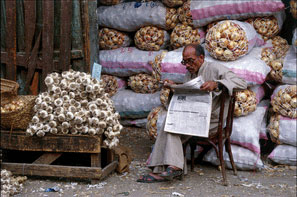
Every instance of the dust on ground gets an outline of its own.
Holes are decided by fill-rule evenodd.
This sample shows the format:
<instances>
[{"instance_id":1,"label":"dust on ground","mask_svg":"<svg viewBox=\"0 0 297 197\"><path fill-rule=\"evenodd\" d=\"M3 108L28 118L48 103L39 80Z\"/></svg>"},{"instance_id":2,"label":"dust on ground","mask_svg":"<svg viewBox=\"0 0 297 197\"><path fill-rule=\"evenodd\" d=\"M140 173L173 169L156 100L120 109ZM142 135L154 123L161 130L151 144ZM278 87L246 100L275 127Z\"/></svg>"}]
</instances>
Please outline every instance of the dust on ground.
<instances>
[{"instance_id":1,"label":"dust on ground","mask_svg":"<svg viewBox=\"0 0 297 197\"><path fill-rule=\"evenodd\" d=\"M234 176L232 170L227 170L227 174L228 186L223 186L221 182L222 175L218 168L209 164L196 165L193 172L189 171L182 181L176 179L172 182L152 183L141 183L135 182L140 175L150 172L145 166L146 159L148 158L153 142L149 138L144 129L130 127L123 130L120 140L122 144L128 147L132 150L133 160L130 166L130 172L122 174L113 173L97 184L91 184L87 181L66 179L50 178L50 179L30 177L24 184L23 192L15 196L28 196L32 197L39 196L74 196L93 197L97 196L112 197L128 196L133 197L181 196L194 197L198 196L217 197L227 197L276 196L296 197L296 166L273 166L264 161L267 167L260 172L250 171L239 171L237 176ZM44 192L45 189L55 187L59 188L59 192Z\"/></svg>"}]
</instances>

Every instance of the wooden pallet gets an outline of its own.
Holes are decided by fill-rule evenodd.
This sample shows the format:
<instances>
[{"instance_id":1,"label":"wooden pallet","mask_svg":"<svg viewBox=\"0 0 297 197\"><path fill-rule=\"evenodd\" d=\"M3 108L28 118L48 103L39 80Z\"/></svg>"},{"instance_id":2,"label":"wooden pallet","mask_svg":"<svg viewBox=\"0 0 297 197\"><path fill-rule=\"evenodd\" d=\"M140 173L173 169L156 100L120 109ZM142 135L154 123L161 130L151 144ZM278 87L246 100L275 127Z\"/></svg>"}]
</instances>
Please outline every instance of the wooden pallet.
<instances>
[{"instance_id":1,"label":"wooden pallet","mask_svg":"<svg viewBox=\"0 0 297 197\"><path fill-rule=\"evenodd\" d=\"M42 152L41 156L31 163L16 163L2 160L2 168L10 171L14 174L20 175L35 176L61 177L68 178L91 179L92 183L95 183L99 180L103 179L112 172L113 172L118 164L118 161L115 159L114 154L111 150L107 149L108 155L107 165L102 168L101 154L104 147L102 145L102 138L99 136L75 135L65 135L61 134L57 135L53 135L49 134L43 137L31 136L26 136L24 131L9 131L1 130L1 149L5 150ZM81 166L55 165L50 165L61 156L67 153L80 153L89 155L91 163L89 167Z\"/></svg>"}]
</instances>

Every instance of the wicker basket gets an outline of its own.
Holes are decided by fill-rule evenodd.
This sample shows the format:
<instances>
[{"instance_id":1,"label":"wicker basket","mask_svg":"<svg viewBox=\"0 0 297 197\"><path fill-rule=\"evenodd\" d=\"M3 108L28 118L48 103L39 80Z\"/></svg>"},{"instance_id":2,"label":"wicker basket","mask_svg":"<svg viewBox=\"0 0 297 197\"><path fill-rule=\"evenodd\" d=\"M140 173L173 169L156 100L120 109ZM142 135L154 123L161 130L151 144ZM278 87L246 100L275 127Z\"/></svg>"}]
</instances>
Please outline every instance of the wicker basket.
<instances>
[{"instance_id":1,"label":"wicker basket","mask_svg":"<svg viewBox=\"0 0 297 197\"><path fill-rule=\"evenodd\" d=\"M19 87L19 84L16 82L11 80L3 79L1 77L1 104L6 104L11 102L17 95L17 91Z\"/></svg>"},{"instance_id":2,"label":"wicker basket","mask_svg":"<svg viewBox=\"0 0 297 197\"><path fill-rule=\"evenodd\" d=\"M16 111L11 112L7 112L1 113L1 128L6 129L20 129L24 130L27 129L28 125L31 121L34 113L33 111L33 107L35 103L36 96L30 95L21 95L16 98L17 99L19 99L23 101L24 103L24 107Z\"/></svg>"}]
</instances>

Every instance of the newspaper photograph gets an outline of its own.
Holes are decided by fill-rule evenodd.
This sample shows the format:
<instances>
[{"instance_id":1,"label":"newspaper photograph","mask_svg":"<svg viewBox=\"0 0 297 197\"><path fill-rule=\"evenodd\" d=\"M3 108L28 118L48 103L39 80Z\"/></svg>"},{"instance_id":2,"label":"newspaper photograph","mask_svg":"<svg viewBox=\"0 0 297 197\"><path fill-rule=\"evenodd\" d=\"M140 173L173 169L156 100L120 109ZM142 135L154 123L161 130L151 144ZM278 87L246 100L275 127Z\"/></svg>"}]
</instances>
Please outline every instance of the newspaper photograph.
<instances>
[{"instance_id":1,"label":"newspaper photograph","mask_svg":"<svg viewBox=\"0 0 297 197\"><path fill-rule=\"evenodd\" d=\"M165 131L167 132L185 135L197 136L202 137L208 137L210 120L211 112L212 101L212 97L211 93L202 91L200 90L200 86L204 83L202 79L198 77L184 84L178 85L170 85L174 89L174 93L170 102L165 123Z\"/></svg>"}]
</instances>

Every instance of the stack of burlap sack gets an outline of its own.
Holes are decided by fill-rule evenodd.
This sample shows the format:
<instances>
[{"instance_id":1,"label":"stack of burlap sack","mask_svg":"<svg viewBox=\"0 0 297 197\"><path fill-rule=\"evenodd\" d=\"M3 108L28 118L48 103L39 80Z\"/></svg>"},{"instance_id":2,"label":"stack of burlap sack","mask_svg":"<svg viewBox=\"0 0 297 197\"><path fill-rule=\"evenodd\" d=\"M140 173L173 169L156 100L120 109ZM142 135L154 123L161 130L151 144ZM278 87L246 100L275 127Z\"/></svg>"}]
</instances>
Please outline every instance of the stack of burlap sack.
<instances>
[{"instance_id":1,"label":"stack of burlap sack","mask_svg":"<svg viewBox=\"0 0 297 197\"><path fill-rule=\"evenodd\" d=\"M272 97L271 95L272 112L269 123L268 128L271 140L277 144L275 148L268 157L270 159L276 163L290 165L297 165L296 156L296 149L297 143L296 139L297 135L296 129L297 113L297 85L279 85L274 91Z\"/></svg>"},{"instance_id":2,"label":"stack of burlap sack","mask_svg":"<svg viewBox=\"0 0 297 197\"><path fill-rule=\"evenodd\" d=\"M111 76L115 76L126 81L128 85L122 90L118 91L112 98L115 104L116 110L120 112L121 118L128 125L146 125L147 134L154 140L166 117L170 90L162 88L162 80L168 79L177 83L183 83L186 72L185 66L181 64L183 47L187 44L194 43L202 44L206 51L205 60L209 62L217 62L227 67L240 77L247 81L248 89L236 93L236 100L234 124L232 138L232 149L235 162L239 169L248 170L261 169L263 164L260 158L260 149L259 138L267 139L266 131L267 125L267 112L270 105L270 101L264 100L265 94L263 84L270 80L277 83L285 83L289 84L296 83L296 67L291 66L296 60L294 48L290 46L286 40L278 36L285 18L284 5L281 0L265 1L247 1L241 2L233 0L227 2L194 0L190 1L165 0L161 2L149 1L144 3L136 2L121 3L111 6L100 6L97 11L99 27L99 61L103 68L103 73ZM212 150L204 159L215 164L219 164ZM228 167L230 163L225 156ZM236 10L241 10L238 14ZM236 7L241 9L232 9Z\"/></svg>"},{"instance_id":3,"label":"stack of burlap sack","mask_svg":"<svg viewBox=\"0 0 297 197\"><path fill-rule=\"evenodd\" d=\"M161 104L159 98L161 86L158 79L154 76L151 64L155 59L156 56L170 50L179 48L190 43L200 43L203 41L205 34L202 28L194 28L190 26L179 24L177 9L186 1L182 0L165 0L161 2L153 1L140 2L106 1L100 1L102 6L98 7L97 12L99 27L99 62L103 67L102 71L105 76L108 90L115 104L116 110L120 112L121 118L121 122L125 125L145 126L147 116L152 109Z\"/></svg>"}]
</instances>

